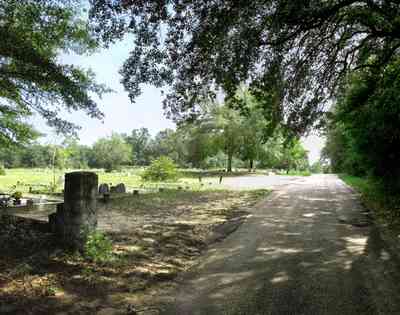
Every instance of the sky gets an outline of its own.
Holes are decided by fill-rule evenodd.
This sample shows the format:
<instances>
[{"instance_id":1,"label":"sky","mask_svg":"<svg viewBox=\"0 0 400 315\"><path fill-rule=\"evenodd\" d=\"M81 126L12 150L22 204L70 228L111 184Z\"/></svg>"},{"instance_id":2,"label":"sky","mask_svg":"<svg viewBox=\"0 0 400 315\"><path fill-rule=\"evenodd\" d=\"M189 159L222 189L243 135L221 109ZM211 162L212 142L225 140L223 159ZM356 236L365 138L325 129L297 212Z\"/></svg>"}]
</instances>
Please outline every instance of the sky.
<instances>
[{"instance_id":1,"label":"sky","mask_svg":"<svg viewBox=\"0 0 400 315\"><path fill-rule=\"evenodd\" d=\"M102 83L113 90L114 92L104 95L102 99L97 99L99 108L106 115L103 122L90 118L82 112L66 113L62 113L63 117L83 127L79 132L79 137L82 144L90 145L99 138L109 136L112 132L125 133L130 133L132 129L146 127L150 132L153 135L166 128L174 128L175 126L173 122L165 118L162 106L162 97L159 89L149 86L144 86L142 90L142 95L137 98L135 103L131 103L127 93L120 82L121 78L119 70L129 54L132 45L127 39L106 49L101 50L96 53L89 56L83 56L71 54L65 54L60 56L60 62L67 64L72 64L80 66L86 69L90 68L95 73L97 82ZM323 140L315 134L301 140L309 153L310 163L319 159L320 150L323 146ZM47 135L42 141L44 142L57 143L60 139L48 128L40 117L35 117L33 123L39 130Z\"/></svg>"}]
</instances>

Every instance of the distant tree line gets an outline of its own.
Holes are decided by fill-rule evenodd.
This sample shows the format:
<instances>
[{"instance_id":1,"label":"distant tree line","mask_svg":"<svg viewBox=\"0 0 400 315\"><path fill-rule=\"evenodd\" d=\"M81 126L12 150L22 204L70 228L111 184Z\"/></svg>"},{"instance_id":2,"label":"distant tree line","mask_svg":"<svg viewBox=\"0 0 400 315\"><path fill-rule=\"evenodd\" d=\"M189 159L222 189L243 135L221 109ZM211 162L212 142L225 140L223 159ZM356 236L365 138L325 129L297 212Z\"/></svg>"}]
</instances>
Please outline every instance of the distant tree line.
<instances>
[{"instance_id":1,"label":"distant tree line","mask_svg":"<svg viewBox=\"0 0 400 315\"><path fill-rule=\"evenodd\" d=\"M73 169L94 168L103 168L107 170L117 169L124 165L147 166L153 160L163 156L170 157L179 167L204 168L225 168L229 173L234 168L270 168L301 171L309 168L307 153L297 138L293 137L288 138L283 129L275 128L273 132L268 132L268 122L262 114L259 105L248 92L241 92L238 96L237 101L245 102L246 111L242 112L233 108L234 104L210 104L204 108L202 117L194 122L181 124L176 130L168 129L162 130L153 137L146 128L135 129L129 134L122 134L114 133L109 137L98 139L92 146L82 145L76 140L69 138L60 145L46 145L35 142L22 147L9 149L5 148L0 149L0 161L6 168L23 167L52 167Z\"/></svg>"}]
</instances>

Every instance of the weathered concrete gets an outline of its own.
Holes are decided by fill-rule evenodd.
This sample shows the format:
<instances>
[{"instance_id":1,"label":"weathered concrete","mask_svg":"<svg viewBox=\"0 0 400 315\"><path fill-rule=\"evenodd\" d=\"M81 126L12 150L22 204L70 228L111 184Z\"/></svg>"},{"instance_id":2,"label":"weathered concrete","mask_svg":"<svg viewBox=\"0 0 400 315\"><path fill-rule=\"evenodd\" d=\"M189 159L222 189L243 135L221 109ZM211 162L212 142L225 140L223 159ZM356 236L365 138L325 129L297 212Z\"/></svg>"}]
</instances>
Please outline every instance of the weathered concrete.
<instances>
[{"instance_id":1,"label":"weathered concrete","mask_svg":"<svg viewBox=\"0 0 400 315\"><path fill-rule=\"evenodd\" d=\"M64 245L82 250L88 234L97 228L97 220L96 205L98 186L98 178L96 174L91 172L73 172L65 175L64 204L57 205L57 213L49 215L49 222L51 230L56 233Z\"/></svg>"}]
</instances>

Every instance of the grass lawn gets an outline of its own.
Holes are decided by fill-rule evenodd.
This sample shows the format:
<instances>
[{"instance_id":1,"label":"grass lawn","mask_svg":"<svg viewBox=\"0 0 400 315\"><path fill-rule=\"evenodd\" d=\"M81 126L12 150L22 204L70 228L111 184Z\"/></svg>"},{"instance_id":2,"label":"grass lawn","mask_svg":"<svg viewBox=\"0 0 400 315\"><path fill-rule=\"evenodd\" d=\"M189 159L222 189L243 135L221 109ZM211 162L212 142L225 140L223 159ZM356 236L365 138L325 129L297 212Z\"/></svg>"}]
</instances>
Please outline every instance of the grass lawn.
<instances>
[{"instance_id":1,"label":"grass lawn","mask_svg":"<svg viewBox=\"0 0 400 315\"><path fill-rule=\"evenodd\" d=\"M156 188L160 187L171 188L188 188L192 190L198 190L217 189L221 188L219 181L220 176L229 177L266 174L266 170L259 170L250 173L242 168L231 173L227 173L220 170L209 170L181 169L179 179L172 182L146 182L141 179L141 175L144 170L143 168L127 168L120 171L114 171L108 173L98 169L90 169L87 171L92 171L98 174L99 178L99 183L106 183L115 185L119 183L124 183L128 190L132 190L135 188ZM0 176L0 192L7 192L20 191L27 194L29 187L36 191L48 191L54 181L56 185L56 192L60 193L63 188L63 175L74 170L56 170L53 174L53 170L46 168L42 169L38 168L19 168L15 169L6 169L6 176ZM299 172L291 171L287 174L286 172L277 173L281 175L304 176L309 176L310 172Z\"/></svg>"},{"instance_id":2,"label":"grass lawn","mask_svg":"<svg viewBox=\"0 0 400 315\"><path fill-rule=\"evenodd\" d=\"M140 175L144 170L141 168L130 168L117 172L113 172L107 173L102 170L89 170L97 173L99 177L99 183L111 183L115 185L119 183L124 183L128 189L136 188L175 187L182 186L183 188L188 187L191 189L199 190L207 188L218 188L218 175L208 176L200 183L198 177L190 173L182 172L182 177L178 180L174 182L164 182L160 183L154 182L146 182L142 181ZM22 168L20 169L6 169L6 176L0 176L0 192L11 192L17 190L25 193L29 191L29 187L32 186L34 190L43 190L45 185L48 187L55 181L57 187L56 192L60 192L63 188L63 182L62 175L73 170L56 170L54 174L51 169L32 169Z\"/></svg>"},{"instance_id":3,"label":"grass lawn","mask_svg":"<svg viewBox=\"0 0 400 315\"><path fill-rule=\"evenodd\" d=\"M340 174L339 176L345 183L354 188L358 191L362 193L364 192L365 193L369 190L371 189L371 183L365 178L344 174Z\"/></svg>"},{"instance_id":4,"label":"grass lawn","mask_svg":"<svg viewBox=\"0 0 400 315\"><path fill-rule=\"evenodd\" d=\"M101 310L108 309L104 314L127 314L128 305L133 305L139 310L161 304L177 286L176 276L190 268L208 244L235 230L247 216L246 210L268 194L267 190L241 191L208 190L204 191L172 191L167 191L113 199L108 204L100 204L98 209L99 227L112 242L111 258L102 262L94 262L78 254L66 253L60 249L54 237L50 234L33 230L23 222L8 220L0 215L0 243L2 247L0 258L0 313L14 314L98 314Z\"/></svg>"}]
</instances>

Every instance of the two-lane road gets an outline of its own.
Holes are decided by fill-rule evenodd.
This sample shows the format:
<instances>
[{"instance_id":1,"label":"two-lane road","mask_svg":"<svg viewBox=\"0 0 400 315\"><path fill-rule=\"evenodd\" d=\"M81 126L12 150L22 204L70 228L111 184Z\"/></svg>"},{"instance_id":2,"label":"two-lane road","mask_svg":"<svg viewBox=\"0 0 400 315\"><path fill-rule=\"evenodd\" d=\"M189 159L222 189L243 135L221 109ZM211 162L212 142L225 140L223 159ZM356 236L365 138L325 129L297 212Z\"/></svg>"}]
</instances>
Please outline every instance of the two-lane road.
<instances>
[{"instance_id":1,"label":"two-lane road","mask_svg":"<svg viewBox=\"0 0 400 315\"><path fill-rule=\"evenodd\" d=\"M341 315L348 314L400 314L399 291L396 270L393 271L390 256L384 249L377 233L373 227L358 227L343 223L343 218L351 218L362 210L356 196L335 175L318 175L290 181L285 185L281 185L265 200L252 209L250 218L235 232L222 242L215 245L209 249L200 264L182 278L182 283L176 295L174 304L166 306L162 314L186 315L206 315L223 314L227 315L288 314L318 315L323 314ZM257 184L262 186L262 177L254 177ZM265 186L269 179L265 178ZM240 178L236 179L240 183Z\"/></svg>"}]
</instances>

